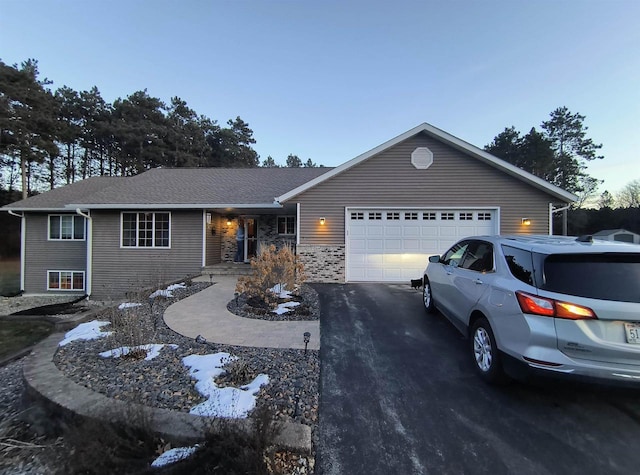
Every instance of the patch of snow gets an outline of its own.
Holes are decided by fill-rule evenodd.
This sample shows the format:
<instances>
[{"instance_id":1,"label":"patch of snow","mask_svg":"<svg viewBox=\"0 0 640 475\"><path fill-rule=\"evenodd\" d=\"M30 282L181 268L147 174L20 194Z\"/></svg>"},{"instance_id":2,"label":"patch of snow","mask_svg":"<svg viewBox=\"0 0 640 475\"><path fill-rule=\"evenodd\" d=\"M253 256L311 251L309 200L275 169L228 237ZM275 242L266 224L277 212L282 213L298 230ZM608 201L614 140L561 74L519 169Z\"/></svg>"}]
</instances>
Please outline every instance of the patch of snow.
<instances>
[{"instance_id":1,"label":"patch of snow","mask_svg":"<svg viewBox=\"0 0 640 475\"><path fill-rule=\"evenodd\" d=\"M291 298L292 293L289 291L285 290L287 284L281 283L277 284L269 290L274 294L280 298L284 299Z\"/></svg>"},{"instance_id":2,"label":"patch of snow","mask_svg":"<svg viewBox=\"0 0 640 475\"><path fill-rule=\"evenodd\" d=\"M99 328L110 324L110 321L101 321L93 320L93 321L82 323L65 334L65 338L59 343L59 346L64 346L76 340L91 340L105 337L110 335L114 332L103 331Z\"/></svg>"},{"instance_id":3,"label":"patch of snow","mask_svg":"<svg viewBox=\"0 0 640 475\"><path fill-rule=\"evenodd\" d=\"M141 349L147 353L145 360L150 361L159 355L162 348L166 346L176 350L179 346L175 344L148 344L132 347L125 346L99 353L100 357L107 358L111 357L115 358L119 358L127 355L133 351Z\"/></svg>"},{"instance_id":4,"label":"patch of snow","mask_svg":"<svg viewBox=\"0 0 640 475\"><path fill-rule=\"evenodd\" d=\"M157 458L152 462L151 466L155 468L162 467L167 465L172 464L185 459L191 456L200 447L197 443L194 447L184 447L174 448L169 450L165 452Z\"/></svg>"},{"instance_id":5,"label":"patch of snow","mask_svg":"<svg viewBox=\"0 0 640 475\"><path fill-rule=\"evenodd\" d=\"M132 308L142 306L142 304L141 303L137 303L125 302L126 303L121 303L118 307L119 310L122 310L128 308Z\"/></svg>"},{"instance_id":6,"label":"patch of snow","mask_svg":"<svg viewBox=\"0 0 640 475\"><path fill-rule=\"evenodd\" d=\"M183 282L178 284L174 284L170 285L165 289L161 290L157 290L150 295L149 298L155 298L161 296L168 298L172 298L173 296L173 291L179 289L186 288L186 286Z\"/></svg>"},{"instance_id":7,"label":"patch of snow","mask_svg":"<svg viewBox=\"0 0 640 475\"><path fill-rule=\"evenodd\" d=\"M268 375L260 374L250 383L240 388L228 387L220 388L215 383L215 378L224 373L223 365L236 358L225 352L220 352L215 354L203 355L191 355L183 358L183 364L190 368L190 375L198 381L194 388L209 400L195 406L190 410L190 414L212 417L237 418L246 418L248 414L256 405L256 396L261 386L268 384L269 380Z\"/></svg>"},{"instance_id":8,"label":"patch of snow","mask_svg":"<svg viewBox=\"0 0 640 475\"><path fill-rule=\"evenodd\" d=\"M286 313L292 310L292 309L300 304L299 302L292 301L288 302L280 303L276 309L271 312L280 315Z\"/></svg>"}]
</instances>

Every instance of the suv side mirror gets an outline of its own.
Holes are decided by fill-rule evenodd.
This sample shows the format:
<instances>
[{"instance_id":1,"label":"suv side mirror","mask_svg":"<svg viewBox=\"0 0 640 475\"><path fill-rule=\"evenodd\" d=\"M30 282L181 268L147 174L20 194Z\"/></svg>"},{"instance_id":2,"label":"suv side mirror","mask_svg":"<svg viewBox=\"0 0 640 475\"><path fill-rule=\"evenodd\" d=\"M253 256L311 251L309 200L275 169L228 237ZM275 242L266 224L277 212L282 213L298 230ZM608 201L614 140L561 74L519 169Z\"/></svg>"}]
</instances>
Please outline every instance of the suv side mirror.
<instances>
[{"instance_id":1,"label":"suv side mirror","mask_svg":"<svg viewBox=\"0 0 640 475\"><path fill-rule=\"evenodd\" d=\"M432 263L439 263L440 261L440 256L438 255L433 255L429 257L429 262Z\"/></svg>"}]
</instances>

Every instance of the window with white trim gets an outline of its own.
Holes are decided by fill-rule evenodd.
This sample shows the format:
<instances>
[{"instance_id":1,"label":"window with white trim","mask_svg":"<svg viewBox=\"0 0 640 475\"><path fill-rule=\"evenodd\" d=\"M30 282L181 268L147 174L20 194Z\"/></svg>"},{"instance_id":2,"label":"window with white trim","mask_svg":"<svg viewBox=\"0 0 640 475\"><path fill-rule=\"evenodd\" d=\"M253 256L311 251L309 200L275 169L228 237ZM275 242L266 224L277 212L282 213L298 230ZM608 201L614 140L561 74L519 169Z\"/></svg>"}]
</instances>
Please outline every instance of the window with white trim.
<instances>
[{"instance_id":1,"label":"window with white trim","mask_svg":"<svg viewBox=\"0 0 640 475\"><path fill-rule=\"evenodd\" d=\"M360 212L352 212L351 215L351 220L364 220L364 213Z\"/></svg>"},{"instance_id":2,"label":"window with white trim","mask_svg":"<svg viewBox=\"0 0 640 475\"><path fill-rule=\"evenodd\" d=\"M369 212L369 220L381 220L382 218L382 213L380 212Z\"/></svg>"},{"instance_id":3,"label":"window with white trim","mask_svg":"<svg viewBox=\"0 0 640 475\"><path fill-rule=\"evenodd\" d=\"M455 218L455 214L451 212L442 212L440 215L440 219L443 220L454 220Z\"/></svg>"},{"instance_id":4,"label":"window with white trim","mask_svg":"<svg viewBox=\"0 0 640 475\"><path fill-rule=\"evenodd\" d=\"M73 215L48 215L48 240L85 240L85 219L83 216Z\"/></svg>"},{"instance_id":5,"label":"window with white trim","mask_svg":"<svg viewBox=\"0 0 640 475\"><path fill-rule=\"evenodd\" d=\"M283 235L295 235L295 216L279 216L277 219L278 234Z\"/></svg>"},{"instance_id":6,"label":"window with white trim","mask_svg":"<svg viewBox=\"0 0 640 475\"><path fill-rule=\"evenodd\" d=\"M149 248L170 248L170 230L171 214L168 212L122 212L121 217L122 247Z\"/></svg>"},{"instance_id":7,"label":"window with white trim","mask_svg":"<svg viewBox=\"0 0 640 475\"><path fill-rule=\"evenodd\" d=\"M47 274L48 277L47 290L74 291L83 291L85 288L85 271L48 271Z\"/></svg>"},{"instance_id":8,"label":"window with white trim","mask_svg":"<svg viewBox=\"0 0 640 475\"><path fill-rule=\"evenodd\" d=\"M459 219L462 220L473 220L473 213L467 212L461 212L459 215Z\"/></svg>"},{"instance_id":9,"label":"window with white trim","mask_svg":"<svg viewBox=\"0 0 640 475\"><path fill-rule=\"evenodd\" d=\"M423 215L423 220L436 220L436 213L434 212L424 212Z\"/></svg>"},{"instance_id":10,"label":"window with white trim","mask_svg":"<svg viewBox=\"0 0 640 475\"><path fill-rule=\"evenodd\" d=\"M407 220L418 220L418 213L416 212L405 212L404 215L404 219Z\"/></svg>"},{"instance_id":11,"label":"window with white trim","mask_svg":"<svg viewBox=\"0 0 640 475\"><path fill-rule=\"evenodd\" d=\"M478 213L478 220L491 220L491 213L487 212L482 212Z\"/></svg>"},{"instance_id":12,"label":"window with white trim","mask_svg":"<svg viewBox=\"0 0 640 475\"><path fill-rule=\"evenodd\" d=\"M400 220L400 213L398 212L387 212L386 215L386 219L389 220Z\"/></svg>"}]
</instances>

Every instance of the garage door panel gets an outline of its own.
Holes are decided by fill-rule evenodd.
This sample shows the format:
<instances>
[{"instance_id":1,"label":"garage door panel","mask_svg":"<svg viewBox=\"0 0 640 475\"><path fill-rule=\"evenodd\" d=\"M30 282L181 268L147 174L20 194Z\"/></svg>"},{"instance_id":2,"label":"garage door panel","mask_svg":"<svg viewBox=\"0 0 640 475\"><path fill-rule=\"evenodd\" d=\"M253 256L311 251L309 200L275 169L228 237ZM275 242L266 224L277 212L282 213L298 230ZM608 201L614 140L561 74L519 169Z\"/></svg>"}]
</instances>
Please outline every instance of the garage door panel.
<instances>
[{"instance_id":1,"label":"garage door panel","mask_svg":"<svg viewBox=\"0 0 640 475\"><path fill-rule=\"evenodd\" d=\"M354 209L347 214L347 281L373 281L404 282L419 277L424 269L430 255L442 253L456 241L467 236L483 234L496 234L498 225L495 210L487 209L478 210L457 208L452 210Z\"/></svg>"}]
</instances>

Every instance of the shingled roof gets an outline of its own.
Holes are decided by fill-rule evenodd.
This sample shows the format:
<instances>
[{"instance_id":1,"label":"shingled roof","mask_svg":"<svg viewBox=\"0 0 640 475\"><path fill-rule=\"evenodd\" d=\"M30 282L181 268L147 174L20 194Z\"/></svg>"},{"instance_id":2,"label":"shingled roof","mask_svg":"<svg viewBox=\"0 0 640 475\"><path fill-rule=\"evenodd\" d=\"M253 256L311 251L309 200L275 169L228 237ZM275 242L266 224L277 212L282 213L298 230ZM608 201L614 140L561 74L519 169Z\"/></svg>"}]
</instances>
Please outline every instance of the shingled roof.
<instances>
[{"instance_id":1,"label":"shingled roof","mask_svg":"<svg viewBox=\"0 0 640 475\"><path fill-rule=\"evenodd\" d=\"M126 181L126 178L120 177L114 177L101 176L97 177L93 177L58 188L3 206L2 208L17 211L28 210L59 211L64 210L69 203L82 200L122 181Z\"/></svg>"},{"instance_id":2,"label":"shingled roof","mask_svg":"<svg viewBox=\"0 0 640 475\"><path fill-rule=\"evenodd\" d=\"M109 209L141 207L183 208L196 207L209 208L232 207L280 207L274 203L275 198L325 173L332 168L181 168L173 169L157 168L132 177L95 177L4 206L5 209L22 210L47 210L79 207L85 209Z\"/></svg>"}]
</instances>

